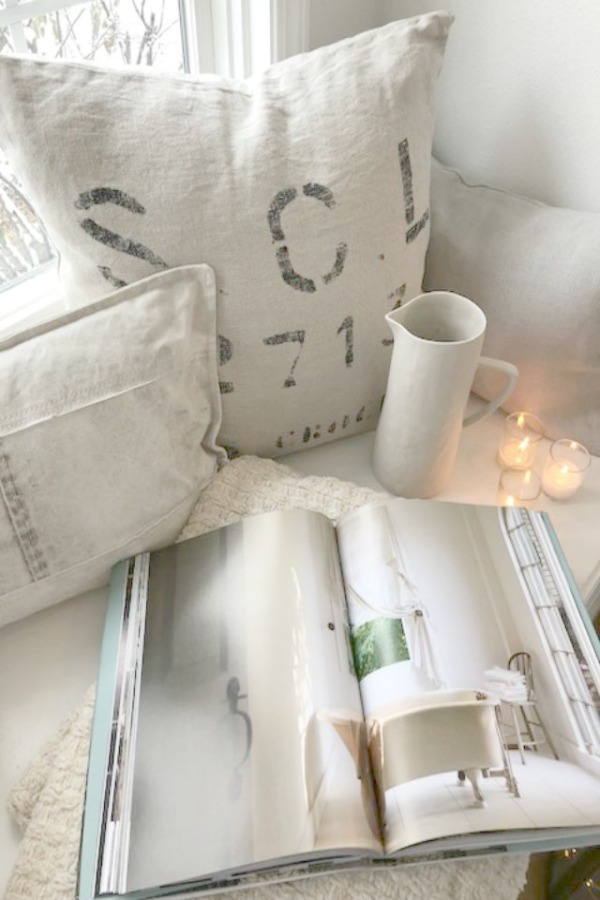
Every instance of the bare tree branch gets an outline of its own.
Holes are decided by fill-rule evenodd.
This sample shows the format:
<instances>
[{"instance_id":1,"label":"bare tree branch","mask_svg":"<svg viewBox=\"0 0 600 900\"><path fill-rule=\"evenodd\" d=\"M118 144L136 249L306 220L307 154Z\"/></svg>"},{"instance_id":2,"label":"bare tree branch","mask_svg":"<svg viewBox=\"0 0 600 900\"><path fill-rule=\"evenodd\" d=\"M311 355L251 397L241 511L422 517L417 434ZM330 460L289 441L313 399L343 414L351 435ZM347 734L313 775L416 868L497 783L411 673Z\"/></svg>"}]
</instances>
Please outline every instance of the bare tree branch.
<instances>
[{"instance_id":1,"label":"bare tree branch","mask_svg":"<svg viewBox=\"0 0 600 900\"><path fill-rule=\"evenodd\" d=\"M56 57L60 57L68 39L72 35L75 44L82 58L85 58L84 54L74 32L75 26L87 10L84 7L75 17L75 18L72 22L67 11L67 10L62 11L67 21L68 26L67 31L58 48L56 53ZM60 22L60 15L61 11L57 11L57 21Z\"/></svg>"}]
</instances>

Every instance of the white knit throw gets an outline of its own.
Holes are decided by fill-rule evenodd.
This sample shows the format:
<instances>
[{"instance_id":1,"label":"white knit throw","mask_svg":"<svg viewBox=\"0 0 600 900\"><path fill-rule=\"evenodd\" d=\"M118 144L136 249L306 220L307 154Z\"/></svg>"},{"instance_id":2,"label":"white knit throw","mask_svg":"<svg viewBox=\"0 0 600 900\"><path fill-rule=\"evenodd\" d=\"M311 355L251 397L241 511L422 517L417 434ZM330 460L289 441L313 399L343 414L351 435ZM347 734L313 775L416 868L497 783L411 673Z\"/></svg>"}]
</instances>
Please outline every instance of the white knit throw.
<instances>
[{"instance_id":1,"label":"white knit throw","mask_svg":"<svg viewBox=\"0 0 600 900\"><path fill-rule=\"evenodd\" d=\"M94 705L94 690L92 686L78 709L40 753L11 794L8 805L23 834L16 864L4 900L75 900L80 838L91 727ZM401 900L515 900L525 882L528 858L524 853L484 858L419 864L385 871L340 873L286 883L246 889L240 897L250 900ZM281 464L252 457L243 457L227 464L204 492L179 539L187 538L229 524L245 515L277 509L300 507L320 512L335 520L345 513L382 495L330 477L304 476Z\"/></svg>"}]
</instances>

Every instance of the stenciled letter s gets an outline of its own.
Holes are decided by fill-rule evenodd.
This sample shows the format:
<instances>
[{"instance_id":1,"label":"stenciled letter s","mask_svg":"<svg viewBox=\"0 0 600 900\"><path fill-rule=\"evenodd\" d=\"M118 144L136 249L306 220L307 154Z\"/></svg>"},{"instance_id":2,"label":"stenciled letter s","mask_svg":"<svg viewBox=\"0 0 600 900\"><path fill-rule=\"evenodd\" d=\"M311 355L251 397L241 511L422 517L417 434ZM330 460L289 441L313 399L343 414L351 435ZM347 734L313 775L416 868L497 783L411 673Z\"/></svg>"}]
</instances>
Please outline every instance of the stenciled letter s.
<instances>
[{"instance_id":1,"label":"stenciled letter s","mask_svg":"<svg viewBox=\"0 0 600 900\"><path fill-rule=\"evenodd\" d=\"M158 269L169 269L168 265L164 260L145 245L124 237L100 225L91 218L86 218L79 222L81 228L93 239L115 250L143 260ZM108 204L114 204L122 207L135 214L145 215L146 210L136 199L119 189L107 187L98 187L80 194L75 202L75 208L82 210L87 210L94 206ZM98 266L101 273L108 282L117 288L125 286L127 282L115 276L110 268L106 266Z\"/></svg>"}]
</instances>

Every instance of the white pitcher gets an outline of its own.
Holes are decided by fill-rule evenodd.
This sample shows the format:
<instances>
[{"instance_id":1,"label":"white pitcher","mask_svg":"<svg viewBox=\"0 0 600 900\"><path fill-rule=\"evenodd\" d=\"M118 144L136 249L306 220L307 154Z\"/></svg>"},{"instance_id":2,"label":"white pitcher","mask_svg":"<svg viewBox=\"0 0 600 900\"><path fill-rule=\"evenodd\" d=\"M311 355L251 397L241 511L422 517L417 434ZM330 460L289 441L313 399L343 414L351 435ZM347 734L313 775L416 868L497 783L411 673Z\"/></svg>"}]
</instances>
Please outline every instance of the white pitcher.
<instances>
[{"instance_id":1,"label":"white pitcher","mask_svg":"<svg viewBox=\"0 0 600 900\"><path fill-rule=\"evenodd\" d=\"M442 491L451 477L463 425L470 425L497 410L514 388L519 372L511 363L480 356L486 330L486 316L475 303L458 294L440 291L421 294L385 316L393 334L394 342L386 393L375 437L373 460L374 471L381 484L393 493L405 497L430 497ZM479 365L499 370L507 376L507 384L498 396L469 416L464 416L474 376Z\"/></svg>"}]
</instances>

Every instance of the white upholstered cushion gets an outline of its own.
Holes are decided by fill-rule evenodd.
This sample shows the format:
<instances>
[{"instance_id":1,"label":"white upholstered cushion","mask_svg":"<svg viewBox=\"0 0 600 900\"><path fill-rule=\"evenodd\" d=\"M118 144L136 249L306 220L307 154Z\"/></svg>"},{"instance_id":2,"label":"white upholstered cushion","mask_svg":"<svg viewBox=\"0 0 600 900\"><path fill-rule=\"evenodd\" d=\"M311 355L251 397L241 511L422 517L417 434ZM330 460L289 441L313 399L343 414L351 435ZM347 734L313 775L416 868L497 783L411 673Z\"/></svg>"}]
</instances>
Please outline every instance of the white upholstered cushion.
<instances>
[{"instance_id":1,"label":"white upholstered cushion","mask_svg":"<svg viewBox=\"0 0 600 900\"><path fill-rule=\"evenodd\" d=\"M553 207L483 185L470 184L462 175L435 164L432 174L432 230L426 262L425 283L426 290L449 289L465 295L482 307L488 321L484 353L513 362L521 372L517 386L506 403L506 410L525 410L535 413L545 423L550 437L572 437L584 443L596 454L600 454L600 228L600 214ZM476 390L485 397L495 392L489 376L481 375L475 383Z\"/></svg>"}]
</instances>

